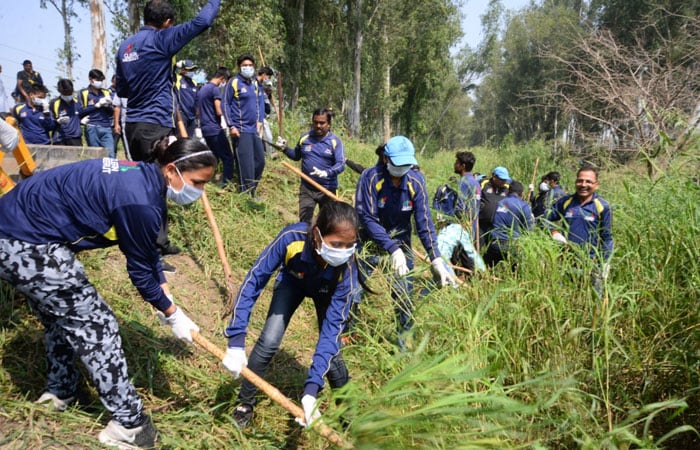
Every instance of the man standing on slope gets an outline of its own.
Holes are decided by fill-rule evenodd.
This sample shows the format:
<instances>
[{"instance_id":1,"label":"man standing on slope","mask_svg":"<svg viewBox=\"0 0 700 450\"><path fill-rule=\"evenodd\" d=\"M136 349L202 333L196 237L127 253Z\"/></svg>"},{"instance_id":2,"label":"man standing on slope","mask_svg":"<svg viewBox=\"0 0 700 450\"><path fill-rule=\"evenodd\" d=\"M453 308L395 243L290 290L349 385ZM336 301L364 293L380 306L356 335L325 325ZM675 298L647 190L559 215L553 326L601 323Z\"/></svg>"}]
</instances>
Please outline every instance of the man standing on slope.
<instances>
[{"instance_id":1,"label":"man standing on slope","mask_svg":"<svg viewBox=\"0 0 700 450\"><path fill-rule=\"evenodd\" d=\"M259 136L262 129L264 116L264 96L263 87L259 84L256 75L254 58L249 54L243 54L237 60L239 73L231 78L224 88L223 97L224 116L234 142L235 157L239 175L239 185L240 192L248 192L254 199L257 186L262 176L265 165L265 160L263 144Z\"/></svg>"}]
</instances>

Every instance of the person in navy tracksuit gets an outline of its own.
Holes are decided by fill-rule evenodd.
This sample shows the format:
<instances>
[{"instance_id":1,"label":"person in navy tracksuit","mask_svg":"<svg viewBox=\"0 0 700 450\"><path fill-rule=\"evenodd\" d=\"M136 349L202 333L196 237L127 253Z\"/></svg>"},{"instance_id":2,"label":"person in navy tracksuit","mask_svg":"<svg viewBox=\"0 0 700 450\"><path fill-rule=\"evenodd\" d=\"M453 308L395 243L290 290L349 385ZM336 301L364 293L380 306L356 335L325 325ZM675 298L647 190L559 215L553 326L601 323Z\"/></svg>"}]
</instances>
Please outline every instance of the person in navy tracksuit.
<instances>
[{"instance_id":1,"label":"person in navy tracksuit","mask_svg":"<svg viewBox=\"0 0 700 450\"><path fill-rule=\"evenodd\" d=\"M80 113L81 109L80 104L74 96L74 89L72 81L67 79L62 79L58 81L57 86L60 96L54 99L50 103L50 110L56 122L56 128L54 129L53 140L54 145L78 146L82 146L82 130L80 120Z\"/></svg>"},{"instance_id":2,"label":"person in navy tracksuit","mask_svg":"<svg viewBox=\"0 0 700 450\"><path fill-rule=\"evenodd\" d=\"M33 84L30 89L29 94L29 103L21 103L15 106L12 111L14 116L17 120L21 132L24 139L27 144L33 144L50 145L52 141L48 133L54 129L56 123L51 114L47 88L43 85Z\"/></svg>"},{"instance_id":3,"label":"person in navy tracksuit","mask_svg":"<svg viewBox=\"0 0 700 450\"><path fill-rule=\"evenodd\" d=\"M240 56L237 60L239 73L231 78L224 88L223 99L224 117L234 141L234 152L239 174L239 192L248 192L254 199L256 189L264 171L265 163L264 147L259 135L262 129L264 117L264 101L265 97L263 86L259 84L256 75L254 58L248 54Z\"/></svg>"},{"instance_id":4,"label":"person in navy tracksuit","mask_svg":"<svg viewBox=\"0 0 700 450\"><path fill-rule=\"evenodd\" d=\"M114 108L112 104L112 95L105 83L105 76L103 72L97 69L92 69L89 73L89 81L90 85L86 88L80 91L79 98L82 107L80 115L85 123L85 130L87 145L93 147L101 147L109 149L109 158L116 158L113 135Z\"/></svg>"},{"instance_id":5,"label":"person in navy tracksuit","mask_svg":"<svg viewBox=\"0 0 700 450\"><path fill-rule=\"evenodd\" d=\"M284 147L284 154L296 161L301 159L302 163L301 171L309 176L320 185L335 194L338 187L338 175L345 169L345 159L343 143L337 136L330 131L332 116L332 111L322 108L314 110L312 117L312 130L306 132L301 136L294 149L287 147L285 139L278 138L277 144ZM316 204L323 205L332 199L302 178L299 193L299 221L311 223Z\"/></svg>"},{"instance_id":6,"label":"person in navy tracksuit","mask_svg":"<svg viewBox=\"0 0 700 450\"><path fill-rule=\"evenodd\" d=\"M413 323L413 304L411 299L412 277L408 273L413 270L413 252L411 246L411 236L412 232L411 219L415 220L418 235L427 253L434 271L439 275L441 285L449 284L456 286L456 279L441 256L438 248L435 228L431 217L425 179L421 172L413 168L417 164L414 147L411 141L403 136L394 136L384 145L377 165L364 171L358 182L356 192L356 206L361 223L363 240L372 240L391 256L391 265L396 274L392 295L396 303L395 309L397 317L399 336L399 348L404 349L403 335L409 331ZM359 295L355 301L359 304Z\"/></svg>"},{"instance_id":7,"label":"person in navy tracksuit","mask_svg":"<svg viewBox=\"0 0 700 450\"><path fill-rule=\"evenodd\" d=\"M221 124L221 119L223 115L220 87L230 78L230 71L223 67L218 69L208 83L203 86L197 93L197 107L199 111L200 123L200 131L207 144L222 163L222 174L221 183L224 187L233 179L234 173L234 168L233 155L229 140L224 129Z\"/></svg>"},{"instance_id":8,"label":"person in navy tracksuit","mask_svg":"<svg viewBox=\"0 0 700 450\"><path fill-rule=\"evenodd\" d=\"M0 280L6 281L25 296L30 306L44 326L47 357L47 388L38 401L52 403L55 408L63 410L75 400L80 376L75 359L80 360L112 419L99 436L100 442L111 445L127 444L152 448L156 433L148 415L143 410L143 402L129 379L117 321L113 311L89 280L75 253L84 250L118 245L126 258L126 267L132 282L143 298L158 311L177 337L191 341L190 331L199 329L174 303L161 267L155 241L165 213L166 197L184 205L196 200L215 171L216 159L209 149L197 140L190 139L156 147L157 163L129 162L107 158L77 162L40 172L23 181L0 199Z\"/></svg>"},{"instance_id":9,"label":"person in navy tracksuit","mask_svg":"<svg viewBox=\"0 0 700 450\"><path fill-rule=\"evenodd\" d=\"M603 284L607 279L610 268L609 262L612 255L614 244L612 232L612 210L608 202L598 195L596 191L599 187L597 170L593 166L584 165L577 173L575 184L575 193L563 197L554 204L547 218L546 224L552 232L553 239L563 244L571 243L580 247L595 261L595 267L591 275L592 284L597 294L602 296ZM565 222L565 229L557 228L557 221Z\"/></svg>"},{"instance_id":10,"label":"person in navy tracksuit","mask_svg":"<svg viewBox=\"0 0 700 450\"><path fill-rule=\"evenodd\" d=\"M524 188L520 182L511 181L507 196L498 202L493 220L493 226L488 238L489 243L484 258L485 264L492 267L500 261L506 259L513 248L514 241L525 231L534 229L534 219L530 205L522 199Z\"/></svg>"},{"instance_id":11,"label":"person in navy tracksuit","mask_svg":"<svg viewBox=\"0 0 700 450\"><path fill-rule=\"evenodd\" d=\"M193 137L197 128L196 117L196 108L197 86L195 82L189 75L193 70L197 69L197 65L190 59L178 61L176 65L176 70L180 72L175 75L175 88L177 95L177 101L179 112L185 128L188 137Z\"/></svg>"},{"instance_id":12,"label":"person in navy tracksuit","mask_svg":"<svg viewBox=\"0 0 700 450\"><path fill-rule=\"evenodd\" d=\"M349 312L352 293L356 290L357 276L354 258L359 222L356 212L351 205L343 202L329 202L322 207L314 225L303 222L285 227L262 252L242 282L235 302L231 320L225 332L229 344L223 364L237 378L245 365L257 375L263 376L272 358L278 350L284 334L293 314L306 297L312 298L314 304L320 333L301 399L307 425L317 418L317 397L326 376L332 388L340 388L349 381L348 371L340 354L340 334ZM252 309L271 276L278 271L271 302L264 327L247 360L245 352L245 340ZM247 379L242 385L233 418L240 427L246 426L252 418L256 389Z\"/></svg>"},{"instance_id":13,"label":"person in navy tracksuit","mask_svg":"<svg viewBox=\"0 0 700 450\"><path fill-rule=\"evenodd\" d=\"M116 82L117 96L128 99L128 110L125 133L132 158L137 161L149 160L153 142L172 133L175 126L175 100L173 92L173 80L172 57L195 37L211 26L219 10L220 0L209 0L196 18L175 26L175 9L165 1L149 1L144 8L144 25L136 34L129 37L120 45L116 57Z\"/></svg>"}]
</instances>

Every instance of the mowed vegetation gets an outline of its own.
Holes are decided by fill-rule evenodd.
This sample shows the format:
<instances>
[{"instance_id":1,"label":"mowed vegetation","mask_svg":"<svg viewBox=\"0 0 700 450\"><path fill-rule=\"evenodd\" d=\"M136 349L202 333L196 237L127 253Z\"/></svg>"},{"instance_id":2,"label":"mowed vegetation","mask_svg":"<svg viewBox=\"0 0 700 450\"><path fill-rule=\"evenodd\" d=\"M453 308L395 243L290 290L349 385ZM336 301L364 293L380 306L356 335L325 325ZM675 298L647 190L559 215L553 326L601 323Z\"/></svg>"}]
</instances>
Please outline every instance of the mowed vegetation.
<instances>
[{"instance_id":1,"label":"mowed vegetation","mask_svg":"<svg viewBox=\"0 0 700 450\"><path fill-rule=\"evenodd\" d=\"M585 261L573 250L565 253L546 233L538 230L521 239L517 273L504 266L469 280L459 289L442 288L417 299L415 332L407 354L395 352L393 311L387 281L377 273L368 282L378 294L366 297L361 309L357 343L342 349L353 381L340 392L323 391L324 419L358 449L445 448L622 449L633 448L697 448L700 444L699 314L697 304L700 287L700 186L691 178L698 173L698 147L674 161L654 180L647 179L642 165L615 166L601 159L600 193L613 205L615 249L604 298L597 297L586 278L575 270L571 261ZM330 445L321 436L299 428L283 409L261 395L252 426L240 432L230 417L239 385L213 357L197 346L177 342L130 284L118 249L85 252L81 257L92 280L118 316L131 376L160 431L163 448L322 448ZM109 417L87 384L81 403L60 414L32 404L42 391L46 377L41 327L20 296L4 285L0 289L0 448L94 448L97 434ZM201 333L224 349L227 344L221 333L228 320L223 271L202 204L171 208L171 239L186 250L171 260L179 272L169 278L176 300L201 327ZM259 193L262 203L252 203L244 196L209 186L208 192L236 281L241 280L261 250L283 226L296 220L298 179L277 161L269 160ZM299 399L317 337L313 304L306 301L297 313L266 378L294 401ZM496 165L507 165L513 177L528 185L539 157L538 176L553 169L562 172L564 186L571 191L578 160L555 158L549 145L535 143L471 149L477 156L476 171L487 173ZM453 152L418 156L431 192L452 174ZM249 351L263 324L271 291L271 284L254 309L247 346ZM374 146L346 140L347 156L368 166L375 161ZM350 201L358 175L348 169L341 176L340 196ZM416 265L420 282L430 281L428 265Z\"/></svg>"}]
</instances>

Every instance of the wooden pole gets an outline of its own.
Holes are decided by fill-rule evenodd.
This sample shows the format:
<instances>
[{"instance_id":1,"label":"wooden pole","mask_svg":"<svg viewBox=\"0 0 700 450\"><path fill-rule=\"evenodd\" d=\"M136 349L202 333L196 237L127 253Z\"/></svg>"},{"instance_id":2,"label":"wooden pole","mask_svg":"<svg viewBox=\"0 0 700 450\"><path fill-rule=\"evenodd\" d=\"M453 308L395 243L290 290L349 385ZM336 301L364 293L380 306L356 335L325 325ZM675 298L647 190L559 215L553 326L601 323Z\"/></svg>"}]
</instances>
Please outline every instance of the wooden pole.
<instances>
[{"instance_id":1,"label":"wooden pole","mask_svg":"<svg viewBox=\"0 0 700 450\"><path fill-rule=\"evenodd\" d=\"M245 366L241 372L242 376L253 384L267 395L272 400L276 402L295 417L305 420L305 415L303 409L297 405L284 395L276 388L257 375ZM344 441L342 437L320 420L313 422L313 429L332 443L340 447L350 449L354 448L352 445ZM191 330L191 334L194 341L218 359L223 360L225 356L225 351L216 346L211 342L196 331Z\"/></svg>"},{"instance_id":2,"label":"wooden pole","mask_svg":"<svg viewBox=\"0 0 700 450\"><path fill-rule=\"evenodd\" d=\"M235 294L234 283L231 270L228 262L222 238L214 215L209 200L205 191L201 197L205 212L213 233L218 254L222 263L222 265L225 277L225 281L228 297L227 305L225 315L229 314L233 304Z\"/></svg>"},{"instance_id":3,"label":"wooden pole","mask_svg":"<svg viewBox=\"0 0 700 450\"><path fill-rule=\"evenodd\" d=\"M280 136L284 137L283 120L283 106L284 102L283 100L282 77L282 72L277 71L277 109L278 131Z\"/></svg>"},{"instance_id":4,"label":"wooden pole","mask_svg":"<svg viewBox=\"0 0 700 450\"><path fill-rule=\"evenodd\" d=\"M343 200L335 194L330 191L319 184L314 180L310 177L302 172L301 170L285 161L282 161L282 164L294 172L299 176L308 182L317 189L324 194L332 199L336 201L343 202Z\"/></svg>"},{"instance_id":5,"label":"wooden pole","mask_svg":"<svg viewBox=\"0 0 700 450\"><path fill-rule=\"evenodd\" d=\"M535 181L538 168L539 160L539 156L536 160L530 185L534 186ZM530 202L530 197L533 191L533 189L528 189L528 193L526 198L522 199L525 200L523 201Z\"/></svg>"}]
</instances>

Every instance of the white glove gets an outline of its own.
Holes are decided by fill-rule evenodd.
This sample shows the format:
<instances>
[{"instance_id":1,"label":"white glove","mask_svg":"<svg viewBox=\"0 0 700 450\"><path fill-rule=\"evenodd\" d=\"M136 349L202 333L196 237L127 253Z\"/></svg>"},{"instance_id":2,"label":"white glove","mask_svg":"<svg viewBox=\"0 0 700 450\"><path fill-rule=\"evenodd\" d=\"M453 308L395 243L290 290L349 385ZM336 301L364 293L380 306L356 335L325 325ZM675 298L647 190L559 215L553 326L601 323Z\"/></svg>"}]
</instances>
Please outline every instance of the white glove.
<instances>
[{"instance_id":1,"label":"white glove","mask_svg":"<svg viewBox=\"0 0 700 450\"><path fill-rule=\"evenodd\" d=\"M111 105L111 103L112 103L110 98L105 96L105 97L100 98L96 104L94 105L99 108Z\"/></svg>"},{"instance_id":2,"label":"white glove","mask_svg":"<svg viewBox=\"0 0 700 450\"><path fill-rule=\"evenodd\" d=\"M67 124L70 120L70 117L66 116L60 116L60 117L56 119L56 121L59 125L63 125Z\"/></svg>"},{"instance_id":3,"label":"white glove","mask_svg":"<svg viewBox=\"0 0 700 450\"><path fill-rule=\"evenodd\" d=\"M283 148L287 146L287 142L283 137L279 136L278 137L276 141L276 145Z\"/></svg>"},{"instance_id":4,"label":"white glove","mask_svg":"<svg viewBox=\"0 0 700 450\"><path fill-rule=\"evenodd\" d=\"M534 191L534 184L529 184L528 187L529 191L532 191L530 192Z\"/></svg>"},{"instance_id":5,"label":"white glove","mask_svg":"<svg viewBox=\"0 0 700 450\"><path fill-rule=\"evenodd\" d=\"M199 139L201 139L203 137L202 133L201 128L195 128L194 133L195 137Z\"/></svg>"},{"instance_id":6,"label":"white glove","mask_svg":"<svg viewBox=\"0 0 700 450\"><path fill-rule=\"evenodd\" d=\"M318 169L314 165L312 172L309 174L313 176L317 176L320 178L326 178L329 176L328 175L327 171Z\"/></svg>"},{"instance_id":7,"label":"white glove","mask_svg":"<svg viewBox=\"0 0 700 450\"><path fill-rule=\"evenodd\" d=\"M553 240L559 243L563 244L567 244L567 240L560 232L556 231L554 231L553 233L552 231L552 236Z\"/></svg>"},{"instance_id":8,"label":"white glove","mask_svg":"<svg viewBox=\"0 0 700 450\"><path fill-rule=\"evenodd\" d=\"M162 324L170 326L173 333L177 338L192 342L191 330L199 332L199 328L178 306L174 313L166 317L162 312L158 312Z\"/></svg>"},{"instance_id":9,"label":"white glove","mask_svg":"<svg viewBox=\"0 0 700 450\"><path fill-rule=\"evenodd\" d=\"M46 98L42 100L42 106L44 115L45 114L49 114L50 112L50 103L49 99Z\"/></svg>"},{"instance_id":10,"label":"white glove","mask_svg":"<svg viewBox=\"0 0 700 450\"><path fill-rule=\"evenodd\" d=\"M409 271L404 253L401 249L398 249L392 253L391 256L392 269L400 276L405 276Z\"/></svg>"},{"instance_id":11,"label":"white glove","mask_svg":"<svg viewBox=\"0 0 700 450\"><path fill-rule=\"evenodd\" d=\"M88 115L87 115L83 117L80 122L82 125L86 125L88 124L90 120Z\"/></svg>"},{"instance_id":12,"label":"white glove","mask_svg":"<svg viewBox=\"0 0 700 450\"><path fill-rule=\"evenodd\" d=\"M303 427L307 427L321 417L321 414L318 408L320 402L314 397L311 395L307 394L302 397L301 402L304 412L305 418L303 422L299 417L294 420Z\"/></svg>"},{"instance_id":13,"label":"white glove","mask_svg":"<svg viewBox=\"0 0 700 450\"><path fill-rule=\"evenodd\" d=\"M441 257L437 257L431 261L431 266L437 273L440 277L441 284L442 288L448 284L454 288L458 286L457 280L454 274L447 265L447 264Z\"/></svg>"},{"instance_id":14,"label":"white glove","mask_svg":"<svg viewBox=\"0 0 700 450\"><path fill-rule=\"evenodd\" d=\"M231 347L227 349L226 354L222 362L225 367L233 374L234 379L237 379L240 375L243 367L247 366L247 359L245 349L238 347Z\"/></svg>"}]
</instances>

